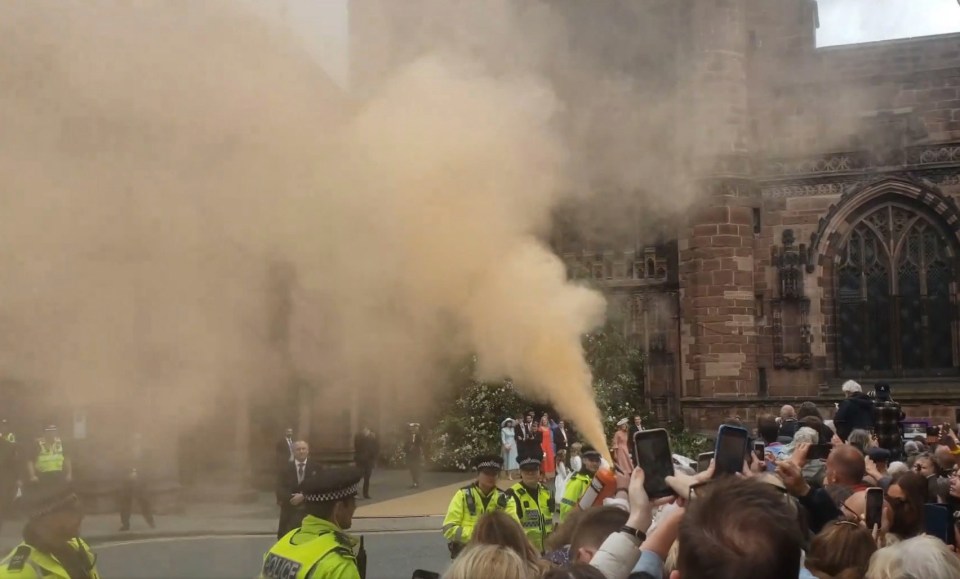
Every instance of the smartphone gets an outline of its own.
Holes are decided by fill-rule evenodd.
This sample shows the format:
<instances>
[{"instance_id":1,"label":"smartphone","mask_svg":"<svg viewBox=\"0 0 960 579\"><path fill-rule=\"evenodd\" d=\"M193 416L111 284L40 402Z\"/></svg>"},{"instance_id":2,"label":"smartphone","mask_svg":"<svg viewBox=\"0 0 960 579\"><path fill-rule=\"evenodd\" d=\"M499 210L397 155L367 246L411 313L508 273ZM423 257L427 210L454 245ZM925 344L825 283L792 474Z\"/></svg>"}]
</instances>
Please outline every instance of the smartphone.
<instances>
[{"instance_id":1,"label":"smartphone","mask_svg":"<svg viewBox=\"0 0 960 579\"><path fill-rule=\"evenodd\" d=\"M440 579L440 575L439 573L423 570L414 570L413 574L411 579Z\"/></svg>"},{"instance_id":2,"label":"smartphone","mask_svg":"<svg viewBox=\"0 0 960 579\"><path fill-rule=\"evenodd\" d=\"M876 526L882 526L882 520L884 496L882 488L876 487L867 488L866 495L866 504L865 521L868 529L871 530Z\"/></svg>"},{"instance_id":3,"label":"smartphone","mask_svg":"<svg viewBox=\"0 0 960 579\"><path fill-rule=\"evenodd\" d=\"M810 446L808 450L807 459L812 460L819 459L823 460L827 459L833 447L831 444L816 444Z\"/></svg>"},{"instance_id":4,"label":"smartphone","mask_svg":"<svg viewBox=\"0 0 960 579\"><path fill-rule=\"evenodd\" d=\"M670 496L674 493L665 480L667 476L674 476L673 460L667 431L663 429L652 429L635 432L634 437L635 454L639 465L644 470L645 478L644 486L648 496L652 499Z\"/></svg>"},{"instance_id":5,"label":"smartphone","mask_svg":"<svg viewBox=\"0 0 960 579\"><path fill-rule=\"evenodd\" d=\"M719 428L715 451L715 475L723 475L741 473L748 450L748 441L749 435L746 429L734 426L723 425Z\"/></svg>"},{"instance_id":6,"label":"smartphone","mask_svg":"<svg viewBox=\"0 0 960 579\"><path fill-rule=\"evenodd\" d=\"M954 544L952 519L951 514L947 505L929 503L924 505L924 532L940 539L947 544Z\"/></svg>"},{"instance_id":7,"label":"smartphone","mask_svg":"<svg viewBox=\"0 0 960 579\"><path fill-rule=\"evenodd\" d=\"M758 460L762 462L765 461L765 452L766 446L764 440L758 440L754 442L754 453Z\"/></svg>"},{"instance_id":8,"label":"smartphone","mask_svg":"<svg viewBox=\"0 0 960 579\"><path fill-rule=\"evenodd\" d=\"M710 465L710 461L714 458L714 452L709 452L705 453L698 454L698 466L697 468L698 472L702 472L707 471Z\"/></svg>"}]
</instances>

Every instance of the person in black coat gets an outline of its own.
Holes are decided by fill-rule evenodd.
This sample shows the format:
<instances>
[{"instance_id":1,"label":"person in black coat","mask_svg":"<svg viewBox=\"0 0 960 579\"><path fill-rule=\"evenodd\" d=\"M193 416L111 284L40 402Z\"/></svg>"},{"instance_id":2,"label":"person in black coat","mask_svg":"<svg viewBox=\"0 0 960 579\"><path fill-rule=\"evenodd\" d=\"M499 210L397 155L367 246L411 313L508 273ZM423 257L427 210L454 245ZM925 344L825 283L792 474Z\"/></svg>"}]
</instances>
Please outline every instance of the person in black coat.
<instances>
[{"instance_id":1,"label":"person in black coat","mask_svg":"<svg viewBox=\"0 0 960 579\"><path fill-rule=\"evenodd\" d=\"M796 415L796 411L792 405L783 405L780 411L779 437L790 439L787 443L792 442L793 438L800 426L799 422Z\"/></svg>"},{"instance_id":2,"label":"person in black coat","mask_svg":"<svg viewBox=\"0 0 960 579\"><path fill-rule=\"evenodd\" d=\"M534 420L534 414L531 412L526 415L525 419L521 425L517 427L519 430L517 437L518 455L518 461L528 458L535 458L539 460L543 459L542 442L542 434L538 425Z\"/></svg>"},{"instance_id":3,"label":"person in black coat","mask_svg":"<svg viewBox=\"0 0 960 579\"><path fill-rule=\"evenodd\" d=\"M560 420L555 428L553 428L553 438L556 449L557 452L569 449L569 445L574 442L567 428L564 420Z\"/></svg>"},{"instance_id":4,"label":"person in black coat","mask_svg":"<svg viewBox=\"0 0 960 579\"><path fill-rule=\"evenodd\" d=\"M862 392L861 385L851 379L843 384L842 389L846 396L845 400L839 403L837 411L834 417L834 424L839 438L845 442L854 429L873 430L874 405L873 400Z\"/></svg>"},{"instance_id":5,"label":"person in black coat","mask_svg":"<svg viewBox=\"0 0 960 579\"><path fill-rule=\"evenodd\" d=\"M294 436L294 430L291 428L287 428L283 437L275 444L275 457L277 468L282 471L294 460L293 454Z\"/></svg>"},{"instance_id":6,"label":"person in black coat","mask_svg":"<svg viewBox=\"0 0 960 579\"><path fill-rule=\"evenodd\" d=\"M155 523L147 487L147 470L151 463L146 455L142 435L135 432L128 446L124 475L120 485L119 501L121 524L120 531L128 531L130 527L130 521L133 503L135 499L141 508L141 513L149 526L154 529Z\"/></svg>"},{"instance_id":7,"label":"person in black coat","mask_svg":"<svg viewBox=\"0 0 960 579\"><path fill-rule=\"evenodd\" d=\"M377 436L369 427L364 427L361 431L357 433L354 440L355 458L355 463L364 473L363 478L362 497L366 499L371 498L369 494L369 487L370 479L380 451L379 441Z\"/></svg>"},{"instance_id":8,"label":"person in black coat","mask_svg":"<svg viewBox=\"0 0 960 579\"><path fill-rule=\"evenodd\" d=\"M293 446L294 450L294 460L280 471L276 492L277 503L281 507L278 528L278 539L282 537L294 529L299 528L305 515L303 488L315 483L318 478L322 476L320 467L316 462L309 459L309 445L304 441L296 441Z\"/></svg>"}]
</instances>

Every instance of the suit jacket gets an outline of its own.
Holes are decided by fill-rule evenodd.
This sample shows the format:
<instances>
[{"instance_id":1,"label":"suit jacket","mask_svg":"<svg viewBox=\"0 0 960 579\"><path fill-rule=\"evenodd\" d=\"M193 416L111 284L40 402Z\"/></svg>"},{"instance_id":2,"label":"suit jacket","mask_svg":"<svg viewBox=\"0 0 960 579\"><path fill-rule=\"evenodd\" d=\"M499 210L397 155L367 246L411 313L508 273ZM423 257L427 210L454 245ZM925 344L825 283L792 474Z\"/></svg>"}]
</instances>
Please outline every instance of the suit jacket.
<instances>
[{"instance_id":1,"label":"suit jacket","mask_svg":"<svg viewBox=\"0 0 960 579\"><path fill-rule=\"evenodd\" d=\"M785 419L782 423L779 429L779 436L784 437L789 437L792 441L792 439L801 426L797 419ZM830 441L821 441L822 444L826 444Z\"/></svg>"},{"instance_id":2,"label":"suit jacket","mask_svg":"<svg viewBox=\"0 0 960 579\"><path fill-rule=\"evenodd\" d=\"M557 427L553 429L553 440L557 451L561 450L565 450L569 448L569 444L573 442L568 431L557 426Z\"/></svg>"},{"instance_id":3,"label":"suit jacket","mask_svg":"<svg viewBox=\"0 0 960 579\"><path fill-rule=\"evenodd\" d=\"M423 433L417 433L415 435L411 433L407 435L404 445L404 449L406 456L406 461L408 465L419 464L422 460L424 456L423 439Z\"/></svg>"},{"instance_id":4,"label":"suit jacket","mask_svg":"<svg viewBox=\"0 0 960 579\"><path fill-rule=\"evenodd\" d=\"M542 446L541 448L543 435L539 429L539 425L535 422L529 425L525 423L520 426L520 434L517 440L518 454L518 459L522 459L532 457L542 459L543 455Z\"/></svg>"},{"instance_id":5,"label":"suit jacket","mask_svg":"<svg viewBox=\"0 0 960 579\"><path fill-rule=\"evenodd\" d=\"M354 439L355 461L358 464L375 464L379 454L379 442L375 433L371 433L368 437L361 432L356 434Z\"/></svg>"},{"instance_id":6,"label":"suit jacket","mask_svg":"<svg viewBox=\"0 0 960 579\"><path fill-rule=\"evenodd\" d=\"M296 461L288 464L280 470L276 490L276 497L278 502L282 505L290 506L289 501L290 497L295 493L302 492L302 488L313 482L322 475L322 470L317 462L308 458L305 465L303 483L299 483L297 473Z\"/></svg>"},{"instance_id":7,"label":"suit jacket","mask_svg":"<svg viewBox=\"0 0 960 579\"><path fill-rule=\"evenodd\" d=\"M292 442L289 446L286 438L281 438L276 444L275 448L277 464L281 466L289 462L292 453L291 448Z\"/></svg>"}]
</instances>

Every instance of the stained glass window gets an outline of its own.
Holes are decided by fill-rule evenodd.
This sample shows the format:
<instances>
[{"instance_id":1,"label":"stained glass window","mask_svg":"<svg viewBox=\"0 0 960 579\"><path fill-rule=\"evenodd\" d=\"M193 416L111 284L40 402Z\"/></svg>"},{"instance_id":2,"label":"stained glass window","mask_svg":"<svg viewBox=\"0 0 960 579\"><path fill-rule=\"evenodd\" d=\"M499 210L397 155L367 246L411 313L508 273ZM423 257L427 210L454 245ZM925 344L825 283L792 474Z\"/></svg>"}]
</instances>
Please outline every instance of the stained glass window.
<instances>
[{"instance_id":1,"label":"stained glass window","mask_svg":"<svg viewBox=\"0 0 960 579\"><path fill-rule=\"evenodd\" d=\"M843 372L904 375L951 370L957 366L952 328L955 308L951 299L951 282L955 277L951 247L943 233L924 215L896 203L889 203L874 209L855 225L839 255L836 273L839 366Z\"/></svg>"}]
</instances>

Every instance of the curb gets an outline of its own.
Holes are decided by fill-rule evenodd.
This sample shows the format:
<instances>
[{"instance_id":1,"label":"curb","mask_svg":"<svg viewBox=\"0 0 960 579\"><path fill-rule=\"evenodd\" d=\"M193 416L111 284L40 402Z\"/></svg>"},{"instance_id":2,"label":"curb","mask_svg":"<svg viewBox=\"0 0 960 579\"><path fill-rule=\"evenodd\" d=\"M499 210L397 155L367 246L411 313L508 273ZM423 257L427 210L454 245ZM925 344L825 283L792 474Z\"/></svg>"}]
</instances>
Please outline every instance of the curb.
<instances>
[{"instance_id":1,"label":"curb","mask_svg":"<svg viewBox=\"0 0 960 579\"><path fill-rule=\"evenodd\" d=\"M357 516L353 517L353 521L380 520L416 519L439 518L445 517L445 514L431 514L429 515L402 515L380 516Z\"/></svg>"},{"instance_id":2,"label":"curb","mask_svg":"<svg viewBox=\"0 0 960 579\"><path fill-rule=\"evenodd\" d=\"M115 533L82 537L89 545L99 545L110 543L156 539L167 539L207 537L243 537L272 536L276 534L264 531L239 531L207 530L209 531L152 532L154 533L136 532Z\"/></svg>"},{"instance_id":3,"label":"curb","mask_svg":"<svg viewBox=\"0 0 960 579\"><path fill-rule=\"evenodd\" d=\"M117 543L129 541L139 541L155 539L186 539L204 537L274 537L276 532L264 531L236 530L198 530L196 531L143 532L121 532L100 535L88 536L83 537L86 542L91 545L101 545L111 543ZM374 528L354 532L359 535L419 532L439 532L439 528ZM425 518L423 517L395 517L399 518Z\"/></svg>"}]
</instances>

